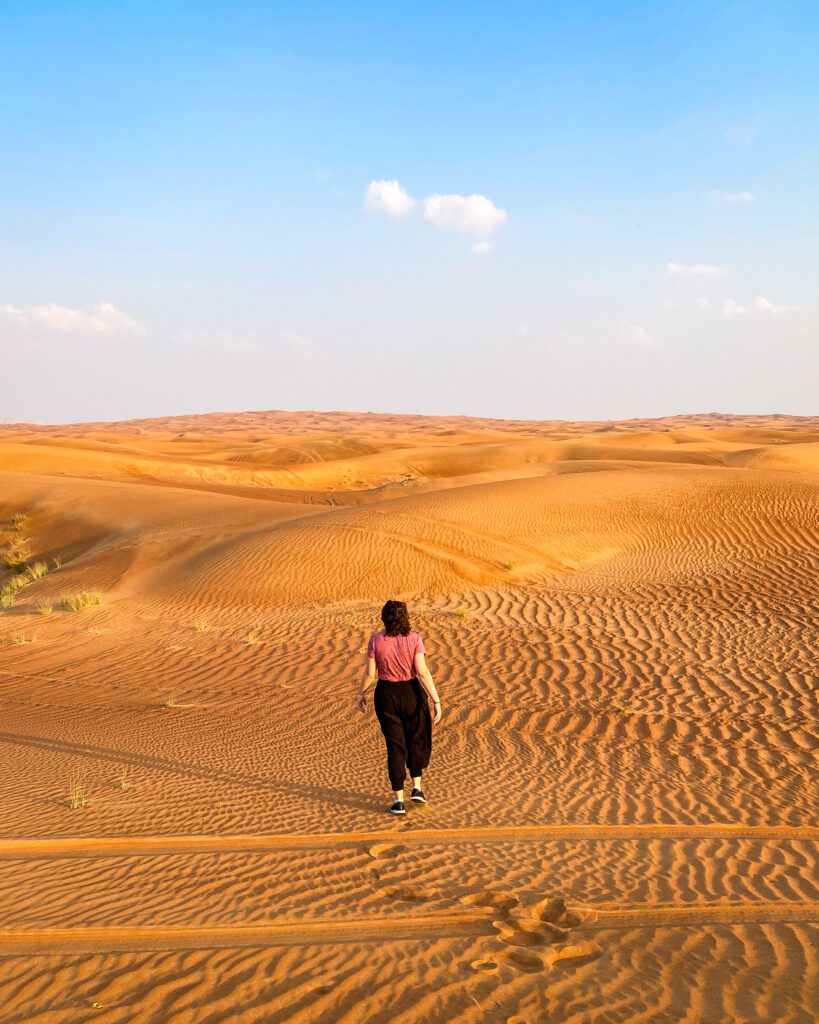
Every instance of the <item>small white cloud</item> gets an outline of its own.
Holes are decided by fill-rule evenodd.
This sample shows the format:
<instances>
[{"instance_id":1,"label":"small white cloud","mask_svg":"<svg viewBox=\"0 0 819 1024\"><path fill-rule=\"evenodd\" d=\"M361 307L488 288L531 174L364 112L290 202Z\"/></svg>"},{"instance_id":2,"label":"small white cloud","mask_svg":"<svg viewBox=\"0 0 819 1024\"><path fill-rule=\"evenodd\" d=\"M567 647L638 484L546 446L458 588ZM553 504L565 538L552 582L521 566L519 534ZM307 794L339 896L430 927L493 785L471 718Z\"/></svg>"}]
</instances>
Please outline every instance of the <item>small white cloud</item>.
<instances>
[{"instance_id":1,"label":"small white cloud","mask_svg":"<svg viewBox=\"0 0 819 1024\"><path fill-rule=\"evenodd\" d=\"M763 296L757 296L754 300L754 307L759 310L777 315L785 314L797 308L787 304L777 304L772 302Z\"/></svg>"},{"instance_id":2,"label":"small white cloud","mask_svg":"<svg viewBox=\"0 0 819 1024\"><path fill-rule=\"evenodd\" d=\"M369 212L379 213L398 218L404 217L412 211L416 202L398 182L385 180L378 181L372 180L368 186L365 198L365 207Z\"/></svg>"},{"instance_id":3,"label":"small white cloud","mask_svg":"<svg viewBox=\"0 0 819 1024\"><path fill-rule=\"evenodd\" d=\"M423 216L425 220L444 230L452 230L480 236L488 235L506 221L507 217L506 211L498 207L486 196L479 194L473 194L466 196L455 194L444 195L434 194L423 200L424 211Z\"/></svg>"},{"instance_id":4,"label":"small white cloud","mask_svg":"<svg viewBox=\"0 0 819 1024\"><path fill-rule=\"evenodd\" d=\"M472 251L485 256L492 250L487 238L507 220L507 213L486 196L475 193L468 195L435 193L420 200L413 198L397 180L372 180L367 188L364 204L368 211L403 219L420 208L424 221L440 229L471 235L479 239L471 247Z\"/></svg>"},{"instance_id":5,"label":"small white cloud","mask_svg":"<svg viewBox=\"0 0 819 1024\"><path fill-rule=\"evenodd\" d=\"M653 338L647 329L641 324L636 323L628 325L627 332L630 339L641 345L651 345L653 342Z\"/></svg>"},{"instance_id":6,"label":"small white cloud","mask_svg":"<svg viewBox=\"0 0 819 1024\"><path fill-rule=\"evenodd\" d=\"M710 194L714 201L723 204L746 204L755 202L755 197L753 193L749 191L732 192L728 191L712 190Z\"/></svg>"},{"instance_id":7,"label":"small white cloud","mask_svg":"<svg viewBox=\"0 0 819 1024\"><path fill-rule=\"evenodd\" d=\"M696 304L698 308L705 309L710 308L711 302L707 297L701 296L696 300Z\"/></svg>"},{"instance_id":8,"label":"small white cloud","mask_svg":"<svg viewBox=\"0 0 819 1024\"><path fill-rule=\"evenodd\" d=\"M724 276L728 273L727 269L719 266L700 264L682 264L671 262L666 263L666 272L672 275L681 275L715 277Z\"/></svg>"},{"instance_id":9,"label":"small white cloud","mask_svg":"<svg viewBox=\"0 0 819 1024\"><path fill-rule=\"evenodd\" d=\"M37 306L19 307L9 304L0 306L0 315L8 317L24 328L34 329L38 328L60 333L83 334L114 334L121 333L144 334L146 329L131 317L115 308L109 301L95 304L89 311L75 309L51 303Z\"/></svg>"},{"instance_id":10,"label":"small white cloud","mask_svg":"<svg viewBox=\"0 0 819 1024\"><path fill-rule=\"evenodd\" d=\"M722 314L729 317L733 316L744 315L747 311L746 307L745 307L734 300L729 298L723 301L720 307Z\"/></svg>"}]
</instances>

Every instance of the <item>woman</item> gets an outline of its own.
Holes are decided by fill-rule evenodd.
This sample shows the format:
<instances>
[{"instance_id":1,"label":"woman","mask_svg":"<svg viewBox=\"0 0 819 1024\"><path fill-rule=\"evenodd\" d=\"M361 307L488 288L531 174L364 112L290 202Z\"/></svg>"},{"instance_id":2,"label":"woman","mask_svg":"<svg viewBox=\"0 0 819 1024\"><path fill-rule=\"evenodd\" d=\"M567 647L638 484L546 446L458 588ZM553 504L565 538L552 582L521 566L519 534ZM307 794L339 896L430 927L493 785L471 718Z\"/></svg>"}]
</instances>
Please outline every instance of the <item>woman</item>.
<instances>
[{"instance_id":1,"label":"woman","mask_svg":"<svg viewBox=\"0 0 819 1024\"><path fill-rule=\"evenodd\" d=\"M404 784L407 767L412 778L411 801L421 804L427 803L422 788L422 773L429 763L431 752L431 726L441 719L441 703L431 674L426 664L423 641L418 633L411 630L406 603L390 600L383 606L381 614L384 630L373 634L368 642L366 664L362 685L357 694L358 707L363 714L366 708L366 692L377 677L374 706L386 743L389 776L394 798L390 811L394 814L405 814ZM429 701L434 705L434 715L430 714Z\"/></svg>"}]
</instances>

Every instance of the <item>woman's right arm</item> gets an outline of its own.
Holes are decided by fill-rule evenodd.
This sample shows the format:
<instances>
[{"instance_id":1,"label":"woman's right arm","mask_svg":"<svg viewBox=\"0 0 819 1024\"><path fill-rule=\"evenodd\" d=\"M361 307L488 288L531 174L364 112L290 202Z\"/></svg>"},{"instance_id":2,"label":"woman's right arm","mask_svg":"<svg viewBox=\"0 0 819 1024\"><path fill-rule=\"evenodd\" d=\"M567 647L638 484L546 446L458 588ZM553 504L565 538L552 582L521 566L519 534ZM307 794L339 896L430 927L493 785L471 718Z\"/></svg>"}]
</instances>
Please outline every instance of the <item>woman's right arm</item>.
<instances>
[{"instance_id":1,"label":"woman's right arm","mask_svg":"<svg viewBox=\"0 0 819 1024\"><path fill-rule=\"evenodd\" d=\"M426 663L425 656L423 653L419 652L414 655L414 665L417 676L434 707L433 724L435 724L441 719L442 713L440 699L431 673Z\"/></svg>"}]
</instances>

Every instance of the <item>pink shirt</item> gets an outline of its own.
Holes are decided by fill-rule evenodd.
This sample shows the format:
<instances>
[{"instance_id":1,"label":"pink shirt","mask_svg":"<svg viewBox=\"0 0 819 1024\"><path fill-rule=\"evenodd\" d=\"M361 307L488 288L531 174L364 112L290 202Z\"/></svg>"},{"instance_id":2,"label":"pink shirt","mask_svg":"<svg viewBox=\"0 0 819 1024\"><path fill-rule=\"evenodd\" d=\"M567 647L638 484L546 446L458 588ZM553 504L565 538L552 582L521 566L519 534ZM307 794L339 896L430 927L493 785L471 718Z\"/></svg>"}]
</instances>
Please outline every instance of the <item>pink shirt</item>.
<instances>
[{"instance_id":1,"label":"pink shirt","mask_svg":"<svg viewBox=\"0 0 819 1024\"><path fill-rule=\"evenodd\" d=\"M417 675L414 666L415 653L425 653L423 642L418 632L411 632L405 636L388 636L382 631L372 635L367 646L367 656L375 658L379 678L389 681L398 682L410 680Z\"/></svg>"}]
</instances>

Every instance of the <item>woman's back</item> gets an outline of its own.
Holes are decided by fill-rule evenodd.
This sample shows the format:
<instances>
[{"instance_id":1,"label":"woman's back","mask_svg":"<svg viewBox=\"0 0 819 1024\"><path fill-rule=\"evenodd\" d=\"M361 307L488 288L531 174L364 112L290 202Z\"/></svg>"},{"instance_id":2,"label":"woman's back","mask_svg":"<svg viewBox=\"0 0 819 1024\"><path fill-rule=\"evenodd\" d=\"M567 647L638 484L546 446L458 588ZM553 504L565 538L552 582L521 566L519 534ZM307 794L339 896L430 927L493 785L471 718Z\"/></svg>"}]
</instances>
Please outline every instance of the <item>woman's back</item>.
<instances>
[{"instance_id":1,"label":"woman's back","mask_svg":"<svg viewBox=\"0 0 819 1024\"><path fill-rule=\"evenodd\" d=\"M423 641L418 633L413 631L405 635L388 636L383 630L372 635L368 644L367 655L375 659L379 679L395 682L406 681L416 676L414 661L416 653L424 653Z\"/></svg>"}]
</instances>

